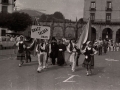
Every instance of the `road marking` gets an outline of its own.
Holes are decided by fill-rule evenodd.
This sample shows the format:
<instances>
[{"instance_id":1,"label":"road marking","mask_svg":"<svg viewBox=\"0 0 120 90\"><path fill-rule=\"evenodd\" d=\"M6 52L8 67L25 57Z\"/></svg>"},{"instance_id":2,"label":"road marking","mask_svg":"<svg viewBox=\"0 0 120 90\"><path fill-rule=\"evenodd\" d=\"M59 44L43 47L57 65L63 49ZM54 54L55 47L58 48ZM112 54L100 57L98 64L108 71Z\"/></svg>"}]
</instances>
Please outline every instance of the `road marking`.
<instances>
[{"instance_id":1,"label":"road marking","mask_svg":"<svg viewBox=\"0 0 120 90\"><path fill-rule=\"evenodd\" d=\"M104 60L109 61L118 61L120 60L111 59L107 58Z\"/></svg>"},{"instance_id":2,"label":"road marking","mask_svg":"<svg viewBox=\"0 0 120 90\"><path fill-rule=\"evenodd\" d=\"M72 75L67 79L62 82L77 82L75 81L68 81L71 79L75 77L75 76L79 76L80 77L79 75ZM68 73L68 75L69 75L69 74Z\"/></svg>"},{"instance_id":3,"label":"road marking","mask_svg":"<svg viewBox=\"0 0 120 90\"><path fill-rule=\"evenodd\" d=\"M73 78L74 77L76 76L73 75L71 76L67 79L62 82L76 82L74 81L67 81Z\"/></svg>"}]
</instances>

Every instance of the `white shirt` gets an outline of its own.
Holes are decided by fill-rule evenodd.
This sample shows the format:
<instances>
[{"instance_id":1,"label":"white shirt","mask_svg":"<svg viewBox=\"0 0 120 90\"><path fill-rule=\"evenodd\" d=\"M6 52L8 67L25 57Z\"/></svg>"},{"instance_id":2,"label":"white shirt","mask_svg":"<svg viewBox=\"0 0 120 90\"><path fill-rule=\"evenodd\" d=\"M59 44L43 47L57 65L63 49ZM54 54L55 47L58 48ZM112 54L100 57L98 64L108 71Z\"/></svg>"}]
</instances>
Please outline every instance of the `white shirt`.
<instances>
[{"instance_id":1,"label":"white shirt","mask_svg":"<svg viewBox=\"0 0 120 90\"><path fill-rule=\"evenodd\" d=\"M67 47L67 51L70 53L71 52L70 49L70 43ZM76 51L75 47L75 43L72 43L73 47L73 51L75 52Z\"/></svg>"}]
</instances>

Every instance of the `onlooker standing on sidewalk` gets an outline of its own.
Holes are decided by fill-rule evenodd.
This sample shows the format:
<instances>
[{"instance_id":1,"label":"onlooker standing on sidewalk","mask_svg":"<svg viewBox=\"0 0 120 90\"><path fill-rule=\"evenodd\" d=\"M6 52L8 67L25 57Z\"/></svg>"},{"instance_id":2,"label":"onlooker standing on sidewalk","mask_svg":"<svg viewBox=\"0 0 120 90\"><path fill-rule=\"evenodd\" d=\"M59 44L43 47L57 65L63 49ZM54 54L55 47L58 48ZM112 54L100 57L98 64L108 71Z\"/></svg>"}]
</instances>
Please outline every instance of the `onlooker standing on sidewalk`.
<instances>
[{"instance_id":1,"label":"onlooker standing on sidewalk","mask_svg":"<svg viewBox=\"0 0 120 90\"><path fill-rule=\"evenodd\" d=\"M111 40L109 40L108 43L108 51L111 51Z\"/></svg>"},{"instance_id":2,"label":"onlooker standing on sidewalk","mask_svg":"<svg viewBox=\"0 0 120 90\"><path fill-rule=\"evenodd\" d=\"M100 36L100 39L98 41L98 51L99 53L97 54L102 55L102 50L103 42Z\"/></svg>"},{"instance_id":3,"label":"onlooker standing on sidewalk","mask_svg":"<svg viewBox=\"0 0 120 90\"><path fill-rule=\"evenodd\" d=\"M107 53L108 43L105 39L103 42L103 47L105 55Z\"/></svg>"}]
</instances>

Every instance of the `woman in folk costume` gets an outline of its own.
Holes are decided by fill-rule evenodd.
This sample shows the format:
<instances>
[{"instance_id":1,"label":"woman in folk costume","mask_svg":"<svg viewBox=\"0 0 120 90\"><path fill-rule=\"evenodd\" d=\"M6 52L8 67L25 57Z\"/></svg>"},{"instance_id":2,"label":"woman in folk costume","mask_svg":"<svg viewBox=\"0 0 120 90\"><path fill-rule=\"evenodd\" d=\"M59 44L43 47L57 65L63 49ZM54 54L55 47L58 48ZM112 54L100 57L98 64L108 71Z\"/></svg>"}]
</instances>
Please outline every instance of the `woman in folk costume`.
<instances>
[{"instance_id":1,"label":"woman in folk costume","mask_svg":"<svg viewBox=\"0 0 120 90\"><path fill-rule=\"evenodd\" d=\"M76 62L77 51L76 50L75 40L70 40L70 42L67 48L67 50L70 54L69 61L70 59L70 63L72 63L72 72L76 71L75 70Z\"/></svg>"},{"instance_id":2,"label":"woman in folk costume","mask_svg":"<svg viewBox=\"0 0 120 90\"><path fill-rule=\"evenodd\" d=\"M28 63L28 59L30 63L31 61L31 54L29 50L31 48L32 44L29 46L26 44L31 38L30 37L26 37L25 42L26 46L25 51L26 63Z\"/></svg>"},{"instance_id":3,"label":"woman in folk costume","mask_svg":"<svg viewBox=\"0 0 120 90\"><path fill-rule=\"evenodd\" d=\"M18 60L20 60L19 68L20 67L23 65L24 61L22 60L25 60L25 45L23 40L23 36L20 36L20 40L17 42L16 46L18 46L17 61Z\"/></svg>"},{"instance_id":4,"label":"woman in folk costume","mask_svg":"<svg viewBox=\"0 0 120 90\"><path fill-rule=\"evenodd\" d=\"M63 44L63 40L60 40L58 46L58 55L57 64L60 66L64 65L65 62L65 58L64 54L66 50L66 46Z\"/></svg>"},{"instance_id":5,"label":"woman in folk costume","mask_svg":"<svg viewBox=\"0 0 120 90\"><path fill-rule=\"evenodd\" d=\"M94 54L98 53L97 52L92 46L92 45L91 41L88 41L86 46L84 50L82 52L84 53L85 57L85 59L83 65L87 70L87 76L91 74L92 74L92 70L90 69L93 69L94 65Z\"/></svg>"},{"instance_id":6,"label":"woman in folk costume","mask_svg":"<svg viewBox=\"0 0 120 90\"><path fill-rule=\"evenodd\" d=\"M47 58L46 47L45 49L46 45L46 44L44 40L41 40L41 43L38 44L36 48L36 52L38 53L38 61L39 65L37 71L37 72L41 72L42 70L46 68L46 56Z\"/></svg>"}]
</instances>

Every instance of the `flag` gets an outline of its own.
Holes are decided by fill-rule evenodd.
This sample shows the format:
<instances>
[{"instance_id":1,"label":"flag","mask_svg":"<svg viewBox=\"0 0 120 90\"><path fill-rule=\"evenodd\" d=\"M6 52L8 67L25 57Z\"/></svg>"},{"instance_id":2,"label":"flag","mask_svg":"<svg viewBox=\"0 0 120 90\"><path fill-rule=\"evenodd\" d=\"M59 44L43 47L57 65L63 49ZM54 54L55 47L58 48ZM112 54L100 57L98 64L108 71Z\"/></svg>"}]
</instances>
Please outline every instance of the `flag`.
<instances>
[{"instance_id":1,"label":"flag","mask_svg":"<svg viewBox=\"0 0 120 90\"><path fill-rule=\"evenodd\" d=\"M33 56L37 55L36 54L36 40L31 38L32 39L30 39L26 41L25 40L25 44L27 47L31 47L28 49Z\"/></svg>"},{"instance_id":2,"label":"flag","mask_svg":"<svg viewBox=\"0 0 120 90\"><path fill-rule=\"evenodd\" d=\"M82 45L86 43L90 35L89 36L90 27L91 29L90 22L90 18L85 26L83 26L82 31L82 32L77 43L77 47L80 49Z\"/></svg>"}]
</instances>

